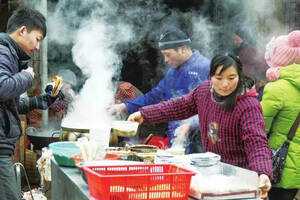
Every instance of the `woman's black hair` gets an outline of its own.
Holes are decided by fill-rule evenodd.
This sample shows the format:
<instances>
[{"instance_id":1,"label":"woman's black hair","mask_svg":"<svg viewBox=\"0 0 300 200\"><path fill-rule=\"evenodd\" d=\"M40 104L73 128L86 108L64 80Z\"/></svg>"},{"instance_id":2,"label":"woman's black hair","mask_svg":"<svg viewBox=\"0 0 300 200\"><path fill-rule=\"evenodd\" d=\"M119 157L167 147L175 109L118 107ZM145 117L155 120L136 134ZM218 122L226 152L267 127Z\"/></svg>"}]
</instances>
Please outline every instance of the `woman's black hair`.
<instances>
[{"instance_id":1,"label":"woman's black hair","mask_svg":"<svg viewBox=\"0 0 300 200\"><path fill-rule=\"evenodd\" d=\"M222 108L226 110L231 111L233 110L237 100L237 96L238 96L243 93L254 85L254 81L250 78L245 76L242 69L242 63L239 58L233 55L229 54L225 55L217 55L212 59L210 69L210 77L212 77L216 75L216 71L219 66L223 66L220 72L218 73L220 74L225 70L230 67L234 67L237 71L239 78L238 84L236 89L229 95L224 98L224 103L222 104Z\"/></svg>"}]
</instances>

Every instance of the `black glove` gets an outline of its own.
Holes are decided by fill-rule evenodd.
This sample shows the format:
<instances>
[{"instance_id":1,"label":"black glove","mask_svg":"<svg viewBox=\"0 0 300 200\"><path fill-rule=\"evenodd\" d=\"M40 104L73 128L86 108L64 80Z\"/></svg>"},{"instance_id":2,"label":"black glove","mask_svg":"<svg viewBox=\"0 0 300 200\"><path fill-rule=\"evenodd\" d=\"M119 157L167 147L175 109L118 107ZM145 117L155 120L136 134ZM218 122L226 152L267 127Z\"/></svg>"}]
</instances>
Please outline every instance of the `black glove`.
<instances>
[{"instance_id":1,"label":"black glove","mask_svg":"<svg viewBox=\"0 0 300 200\"><path fill-rule=\"evenodd\" d=\"M62 100L66 97L65 96L62 91L58 91L60 92L55 96L50 93L47 93L43 95L42 94L44 101L46 101L48 106L49 106L54 103L56 99L58 99Z\"/></svg>"},{"instance_id":2,"label":"black glove","mask_svg":"<svg viewBox=\"0 0 300 200\"><path fill-rule=\"evenodd\" d=\"M64 100L65 98L65 97L64 93L60 90L59 92L55 97L59 99L60 100Z\"/></svg>"},{"instance_id":3,"label":"black glove","mask_svg":"<svg viewBox=\"0 0 300 200\"><path fill-rule=\"evenodd\" d=\"M48 97L48 102L50 102L49 106L50 105L57 99L57 98L61 100L62 100L66 97L65 96L61 90L59 91L57 95L53 96L55 95L52 95L55 84L56 83L50 82L49 84L48 82L45 88L45 91L47 95L48 93L47 99Z\"/></svg>"},{"instance_id":4,"label":"black glove","mask_svg":"<svg viewBox=\"0 0 300 200\"><path fill-rule=\"evenodd\" d=\"M45 88L45 92L51 94L52 94L52 92L54 88L55 83L51 82L49 84L48 82Z\"/></svg>"},{"instance_id":5,"label":"black glove","mask_svg":"<svg viewBox=\"0 0 300 200\"><path fill-rule=\"evenodd\" d=\"M64 95L60 90L59 93L55 96L52 95L48 93L41 95L40 95L42 100L43 101L39 103L41 103L40 106L41 104L41 109L46 109L52 104L57 100L55 99L59 99L63 100L64 99Z\"/></svg>"},{"instance_id":6,"label":"black glove","mask_svg":"<svg viewBox=\"0 0 300 200\"><path fill-rule=\"evenodd\" d=\"M54 82L50 82L49 84L48 82L45 88L45 91L46 93L52 95L53 97L53 89L55 88L55 84ZM61 91L61 89L60 91L61 87L60 85L59 91L55 97L59 97L59 99L63 99L64 97L64 96Z\"/></svg>"},{"instance_id":7,"label":"black glove","mask_svg":"<svg viewBox=\"0 0 300 200\"><path fill-rule=\"evenodd\" d=\"M60 90L59 93L55 96L52 95L48 93L45 94L32 97L29 100L29 106L30 110L35 109L44 109L42 110L49 109L47 108L57 100L55 99L59 99L63 100L65 96Z\"/></svg>"}]
</instances>

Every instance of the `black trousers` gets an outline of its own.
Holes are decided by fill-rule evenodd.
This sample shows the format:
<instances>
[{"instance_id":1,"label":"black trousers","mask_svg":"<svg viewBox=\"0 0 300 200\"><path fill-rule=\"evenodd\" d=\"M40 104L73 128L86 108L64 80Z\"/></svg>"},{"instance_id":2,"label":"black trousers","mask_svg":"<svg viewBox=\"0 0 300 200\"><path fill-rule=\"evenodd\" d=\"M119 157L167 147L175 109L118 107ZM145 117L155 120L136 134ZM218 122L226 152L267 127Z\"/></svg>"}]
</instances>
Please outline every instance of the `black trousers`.
<instances>
[{"instance_id":1,"label":"black trousers","mask_svg":"<svg viewBox=\"0 0 300 200\"><path fill-rule=\"evenodd\" d=\"M298 191L298 189L291 189L275 188L271 188L271 189L268 194L269 198L269 200L293 200L296 195Z\"/></svg>"}]
</instances>

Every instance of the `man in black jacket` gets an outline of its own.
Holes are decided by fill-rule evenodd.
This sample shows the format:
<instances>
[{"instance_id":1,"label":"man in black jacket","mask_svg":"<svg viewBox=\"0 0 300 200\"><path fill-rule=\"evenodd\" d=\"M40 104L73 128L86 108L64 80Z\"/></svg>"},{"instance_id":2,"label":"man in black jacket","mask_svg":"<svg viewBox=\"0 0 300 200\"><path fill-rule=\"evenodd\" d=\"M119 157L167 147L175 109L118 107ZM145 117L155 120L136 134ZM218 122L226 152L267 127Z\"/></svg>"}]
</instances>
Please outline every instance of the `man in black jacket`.
<instances>
[{"instance_id":1,"label":"man in black jacket","mask_svg":"<svg viewBox=\"0 0 300 200\"><path fill-rule=\"evenodd\" d=\"M8 21L7 26L7 33L0 33L0 200L16 200L21 198L20 193L18 189L11 159L11 156L14 152L15 144L21 135L21 128L19 114L24 114L35 108L41 109L45 109L56 100L57 96L51 96L50 94L46 94L30 98L20 98L20 95L28 90L32 85L34 74L33 69L27 65L31 55L36 51L39 50L40 42L46 35L46 19L41 13L36 10L27 8L23 8L15 11Z\"/></svg>"}]
</instances>

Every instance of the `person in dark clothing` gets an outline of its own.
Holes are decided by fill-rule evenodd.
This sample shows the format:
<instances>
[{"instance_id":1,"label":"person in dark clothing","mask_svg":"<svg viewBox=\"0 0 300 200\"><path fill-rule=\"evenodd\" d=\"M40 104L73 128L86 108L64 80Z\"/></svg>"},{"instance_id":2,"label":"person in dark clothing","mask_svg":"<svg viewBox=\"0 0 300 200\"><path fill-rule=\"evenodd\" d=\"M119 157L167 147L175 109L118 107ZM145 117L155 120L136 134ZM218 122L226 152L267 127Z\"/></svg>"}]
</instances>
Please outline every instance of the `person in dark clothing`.
<instances>
[{"instance_id":1,"label":"person in dark clothing","mask_svg":"<svg viewBox=\"0 0 300 200\"><path fill-rule=\"evenodd\" d=\"M29 98L19 96L24 93L32 86L33 79L34 75L33 68L28 67L28 62L33 52L39 50L40 42L46 35L46 21L44 16L36 10L28 8L22 8L15 11L9 19L7 25L7 33L0 33L0 200L17 200L21 199L21 194L18 190L11 157L14 152L15 144L21 135L21 126L19 116L19 114L24 114L35 108L46 109L59 97L59 95L53 96L49 94L46 94Z\"/></svg>"},{"instance_id":2,"label":"person in dark clothing","mask_svg":"<svg viewBox=\"0 0 300 200\"><path fill-rule=\"evenodd\" d=\"M264 59L263 60L263 55L259 55L258 51L256 49L254 42L252 42L248 33L244 30L240 29L236 29L232 34L232 37L235 45L235 49L233 51L235 55L239 57L243 64L243 70L245 74L255 80L256 84L255 83L256 89L259 95L258 97L259 101L261 101L263 92L264 85L266 84L265 74L268 67Z\"/></svg>"}]
</instances>

